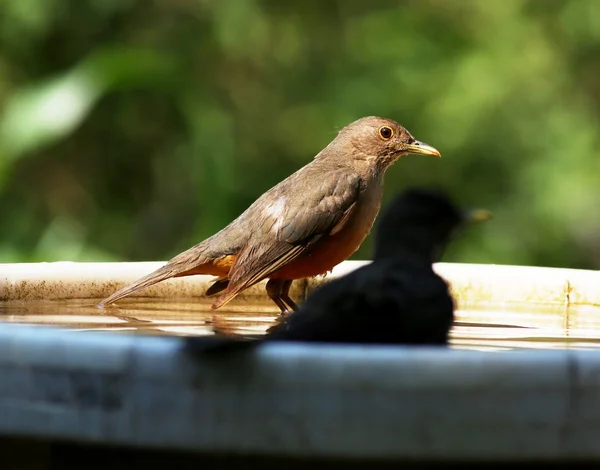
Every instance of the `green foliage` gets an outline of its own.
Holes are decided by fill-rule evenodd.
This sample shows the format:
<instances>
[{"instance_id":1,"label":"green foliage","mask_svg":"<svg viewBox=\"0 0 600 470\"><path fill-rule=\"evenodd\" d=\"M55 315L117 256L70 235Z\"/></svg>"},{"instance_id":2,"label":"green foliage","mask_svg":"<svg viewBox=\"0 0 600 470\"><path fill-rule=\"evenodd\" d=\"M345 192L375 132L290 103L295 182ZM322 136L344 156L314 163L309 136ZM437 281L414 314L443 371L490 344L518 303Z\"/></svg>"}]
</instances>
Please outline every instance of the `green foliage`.
<instances>
[{"instance_id":1,"label":"green foliage","mask_svg":"<svg viewBox=\"0 0 600 470\"><path fill-rule=\"evenodd\" d=\"M307 162L332 139L339 128L366 114L398 119L418 138L440 149L443 159L408 157L387 172L386 199L406 185L429 184L447 188L462 204L492 209L494 220L468 230L453 244L445 259L452 261L596 268L600 266L600 80L600 3L595 0L418 0L367 2L363 0L283 2L270 0L101 1L97 0L3 0L0 5L0 261L166 259L218 230L244 210L258 195ZM370 257L369 239L354 258Z\"/></svg>"}]
</instances>

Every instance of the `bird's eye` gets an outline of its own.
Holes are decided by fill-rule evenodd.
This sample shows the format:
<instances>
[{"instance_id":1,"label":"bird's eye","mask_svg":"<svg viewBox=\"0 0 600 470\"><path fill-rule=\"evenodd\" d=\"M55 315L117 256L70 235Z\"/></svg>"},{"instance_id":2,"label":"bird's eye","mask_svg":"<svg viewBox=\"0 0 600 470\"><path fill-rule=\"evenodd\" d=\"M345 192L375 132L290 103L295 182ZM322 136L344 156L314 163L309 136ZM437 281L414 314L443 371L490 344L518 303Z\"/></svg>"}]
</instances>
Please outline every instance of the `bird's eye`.
<instances>
[{"instance_id":1,"label":"bird's eye","mask_svg":"<svg viewBox=\"0 0 600 470\"><path fill-rule=\"evenodd\" d=\"M387 140L389 140L393 135L393 131L390 127L386 126L384 126L379 129L379 133L382 139Z\"/></svg>"}]
</instances>

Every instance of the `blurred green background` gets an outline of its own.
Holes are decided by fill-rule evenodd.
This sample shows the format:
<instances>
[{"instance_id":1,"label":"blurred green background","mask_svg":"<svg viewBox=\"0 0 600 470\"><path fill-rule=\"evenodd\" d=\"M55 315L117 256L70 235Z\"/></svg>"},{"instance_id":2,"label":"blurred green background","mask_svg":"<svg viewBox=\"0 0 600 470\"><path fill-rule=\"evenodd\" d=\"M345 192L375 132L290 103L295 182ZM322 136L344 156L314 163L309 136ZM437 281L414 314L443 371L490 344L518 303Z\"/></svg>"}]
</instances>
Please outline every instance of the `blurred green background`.
<instances>
[{"instance_id":1,"label":"blurred green background","mask_svg":"<svg viewBox=\"0 0 600 470\"><path fill-rule=\"evenodd\" d=\"M600 0L418 0L369 2L365 0L153 0L0 0L0 262L72 260L76 261L165 260L210 235L239 215L257 196L306 163L348 123L368 114L390 117L405 125L415 137L439 148L444 158L406 157L386 174L385 199L407 185L423 184L444 187L465 205L491 208L496 218L463 233L446 254L445 261L600 268ZM366 260L371 254L371 237L353 258Z\"/></svg>"}]
</instances>

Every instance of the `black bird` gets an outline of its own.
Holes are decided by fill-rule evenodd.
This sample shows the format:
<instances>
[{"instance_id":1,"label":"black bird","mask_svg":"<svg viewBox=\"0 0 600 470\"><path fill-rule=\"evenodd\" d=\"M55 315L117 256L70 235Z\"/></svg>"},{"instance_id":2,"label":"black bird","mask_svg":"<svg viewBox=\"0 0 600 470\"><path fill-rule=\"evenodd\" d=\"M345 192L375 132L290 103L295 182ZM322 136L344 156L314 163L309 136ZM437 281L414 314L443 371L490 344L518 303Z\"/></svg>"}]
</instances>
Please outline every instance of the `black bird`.
<instances>
[{"instance_id":1,"label":"black bird","mask_svg":"<svg viewBox=\"0 0 600 470\"><path fill-rule=\"evenodd\" d=\"M405 191L394 198L383 213L375 233L375 249L372 263L327 283L312 293L296 311L286 316L264 335L256 337L226 336L191 337L185 339L187 348L198 352L218 351L260 344L266 341L287 341L380 344L446 345L454 319L454 304L447 284L433 269L432 263L438 260L454 233L467 222L487 219L491 215L485 210L460 211L446 194L438 190L414 188Z\"/></svg>"}]
</instances>

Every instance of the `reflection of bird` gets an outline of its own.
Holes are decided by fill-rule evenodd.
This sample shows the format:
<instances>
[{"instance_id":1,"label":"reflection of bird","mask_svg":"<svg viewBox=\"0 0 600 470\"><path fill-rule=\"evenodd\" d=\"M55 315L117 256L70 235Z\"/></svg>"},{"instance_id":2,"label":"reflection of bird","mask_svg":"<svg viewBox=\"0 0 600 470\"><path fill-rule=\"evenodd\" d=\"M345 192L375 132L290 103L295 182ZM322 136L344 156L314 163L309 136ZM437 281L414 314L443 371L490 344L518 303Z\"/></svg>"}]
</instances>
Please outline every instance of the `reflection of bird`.
<instances>
[{"instance_id":1,"label":"reflection of bird","mask_svg":"<svg viewBox=\"0 0 600 470\"><path fill-rule=\"evenodd\" d=\"M396 197L385 211L377 228L373 262L345 276L329 282L310 295L297 311L285 317L257 341L244 338L211 336L186 338L187 347L193 350L206 351L235 348L239 346L277 340L321 342L442 345L447 343L454 316L454 305L446 282L434 272L432 264L443 250L455 230L469 219L482 220L489 216L486 211L459 212L444 194L433 190L411 189Z\"/></svg>"},{"instance_id":2,"label":"reflection of bird","mask_svg":"<svg viewBox=\"0 0 600 470\"><path fill-rule=\"evenodd\" d=\"M352 123L341 130L335 139L308 164L265 193L234 221L216 234L173 258L164 266L118 291L100 303L100 308L127 296L138 290L170 278L198 274L212 274L220 277L208 290L207 295L221 294L211 306L216 309L226 304L242 291L264 279L269 278L266 288L269 296L283 312L298 308L288 295L292 280L324 274L356 251L369 232L380 207L384 172L399 158L408 154L440 156L437 150L414 139L409 132L396 122L378 117L366 117Z\"/></svg>"}]
</instances>

